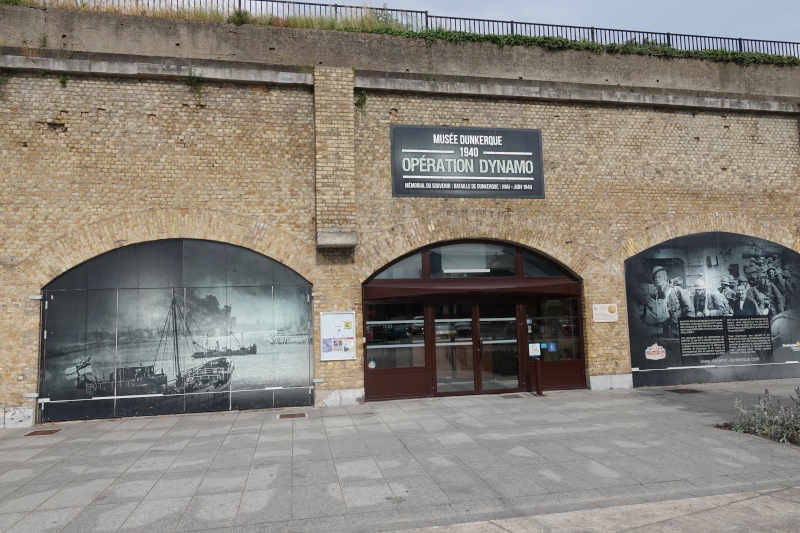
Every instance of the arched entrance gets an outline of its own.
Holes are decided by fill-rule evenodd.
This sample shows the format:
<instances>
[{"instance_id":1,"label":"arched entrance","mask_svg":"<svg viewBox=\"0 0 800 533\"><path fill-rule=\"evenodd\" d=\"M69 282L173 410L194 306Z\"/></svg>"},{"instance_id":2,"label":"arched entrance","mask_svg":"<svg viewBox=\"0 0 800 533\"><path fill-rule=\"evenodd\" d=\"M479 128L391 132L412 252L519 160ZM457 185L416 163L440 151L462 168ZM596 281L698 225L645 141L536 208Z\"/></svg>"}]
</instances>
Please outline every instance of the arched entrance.
<instances>
[{"instance_id":1,"label":"arched entrance","mask_svg":"<svg viewBox=\"0 0 800 533\"><path fill-rule=\"evenodd\" d=\"M310 319L310 284L290 268L248 249L223 243L186 239L173 239L133 245L96 257L59 276L44 288L42 347L40 371L40 421L135 416L311 404L313 400Z\"/></svg>"},{"instance_id":2,"label":"arched entrance","mask_svg":"<svg viewBox=\"0 0 800 533\"><path fill-rule=\"evenodd\" d=\"M481 241L460 241L433 245L402 258L382 269L364 283L363 293L366 340L365 361L365 392L367 400L523 391L533 389L538 378L544 389L585 388L585 365L583 360L580 281L563 267L531 251L510 244Z\"/></svg>"}]
</instances>

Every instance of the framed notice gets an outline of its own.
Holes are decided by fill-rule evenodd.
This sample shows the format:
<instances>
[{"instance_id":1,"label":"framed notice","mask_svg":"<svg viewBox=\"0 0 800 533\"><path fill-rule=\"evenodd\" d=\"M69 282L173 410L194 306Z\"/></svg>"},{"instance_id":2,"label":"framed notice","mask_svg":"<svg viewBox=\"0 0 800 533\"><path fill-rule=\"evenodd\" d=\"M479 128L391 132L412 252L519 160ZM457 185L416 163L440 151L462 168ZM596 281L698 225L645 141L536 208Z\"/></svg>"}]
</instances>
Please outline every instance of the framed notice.
<instances>
[{"instance_id":1,"label":"framed notice","mask_svg":"<svg viewBox=\"0 0 800 533\"><path fill-rule=\"evenodd\" d=\"M511 198L544 198L541 130L409 126L393 125L391 129L391 160L393 196L428 197L488 197Z\"/></svg>"},{"instance_id":2,"label":"framed notice","mask_svg":"<svg viewBox=\"0 0 800 533\"><path fill-rule=\"evenodd\" d=\"M616 304L595 304L592 306L593 316L593 322L618 322L618 309Z\"/></svg>"},{"instance_id":3,"label":"framed notice","mask_svg":"<svg viewBox=\"0 0 800 533\"><path fill-rule=\"evenodd\" d=\"M321 361L347 360L356 360L355 327L355 312L350 311L346 312L320 312Z\"/></svg>"}]
</instances>

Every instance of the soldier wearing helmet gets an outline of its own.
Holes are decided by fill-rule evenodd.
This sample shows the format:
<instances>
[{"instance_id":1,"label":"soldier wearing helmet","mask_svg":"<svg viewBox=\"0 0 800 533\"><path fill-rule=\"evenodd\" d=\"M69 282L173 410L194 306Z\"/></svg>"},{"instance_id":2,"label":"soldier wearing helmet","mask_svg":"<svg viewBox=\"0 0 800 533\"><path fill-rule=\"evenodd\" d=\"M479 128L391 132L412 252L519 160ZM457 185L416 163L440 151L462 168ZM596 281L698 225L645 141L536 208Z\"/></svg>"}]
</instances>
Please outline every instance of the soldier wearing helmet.
<instances>
[{"instance_id":1,"label":"soldier wearing helmet","mask_svg":"<svg viewBox=\"0 0 800 533\"><path fill-rule=\"evenodd\" d=\"M690 298L681 287L672 285L666 268L662 266L657 266L652 269L651 276L654 285L648 293L648 298L643 308L641 318L643 323L650 328L651 333L666 337L678 338L678 319L682 317L694 317L695 315Z\"/></svg>"},{"instance_id":2,"label":"soldier wearing helmet","mask_svg":"<svg viewBox=\"0 0 800 533\"><path fill-rule=\"evenodd\" d=\"M767 270L768 280L775 285L784 298L784 305L785 309L793 308L794 294L794 289L791 284L787 282L783 275L783 271L779 267L770 266Z\"/></svg>"},{"instance_id":3,"label":"soldier wearing helmet","mask_svg":"<svg viewBox=\"0 0 800 533\"><path fill-rule=\"evenodd\" d=\"M698 278L695 282L693 286L695 293L693 297L693 303L695 311L695 315L699 317L703 316L707 317L712 316L730 316L732 312L727 299L721 293L716 290L707 288L703 278Z\"/></svg>"},{"instance_id":4,"label":"soldier wearing helmet","mask_svg":"<svg viewBox=\"0 0 800 533\"><path fill-rule=\"evenodd\" d=\"M728 301L730 307L736 300L736 292L734 286L734 281L732 277L726 275L722 275L720 279L720 286L718 290Z\"/></svg>"},{"instance_id":5,"label":"soldier wearing helmet","mask_svg":"<svg viewBox=\"0 0 800 533\"><path fill-rule=\"evenodd\" d=\"M769 314L771 318L784 311L784 298L776 286L768 280L768 276L766 271L765 271L758 274L758 282L755 289L767 298L761 302L762 309L769 308Z\"/></svg>"}]
</instances>

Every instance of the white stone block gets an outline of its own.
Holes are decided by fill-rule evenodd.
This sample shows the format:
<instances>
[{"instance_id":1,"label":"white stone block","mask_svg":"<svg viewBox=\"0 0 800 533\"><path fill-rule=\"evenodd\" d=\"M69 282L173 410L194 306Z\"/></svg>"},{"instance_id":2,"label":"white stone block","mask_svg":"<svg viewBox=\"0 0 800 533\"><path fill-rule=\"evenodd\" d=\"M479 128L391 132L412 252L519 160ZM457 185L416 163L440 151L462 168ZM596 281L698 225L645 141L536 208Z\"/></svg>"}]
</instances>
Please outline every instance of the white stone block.
<instances>
[{"instance_id":1,"label":"white stone block","mask_svg":"<svg viewBox=\"0 0 800 533\"><path fill-rule=\"evenodd\" d=\"M30 427L34 425L34 409L31 407L12 407L4 409L3 424L3 428L26 427Z\"/></svg>"},{"instance_id":2,"label":"white stone block","mask_svg":"<svg viewBox=\"0 0 800 533\"><path fill-rule=\"evenodd\" d=\"M612 381L611 376L607 375L602 375L598 376L589 376L589 388L592 390L607 390L612 388Z\"/></svg>"},{"instance_id":3,"label":"white stone block","mask_svg":"<svg viewBox=\"0 0 800 533\"><path fill-rule=\"evenodd\" d=\"M330 391L316 391L316 399L315 403L317 407L332 407L351 406L363 404L365 392L363 388L359 389L345 389Z\"/></svg>"},{"instance_id":4,"label":"white stone block","mask_svg":"<svg viewBox=\"0 0 800 533\"><path fill-rule=\"evenodd\" d=\"M619 375L611 375L611 389L628 389L633 388L632 374L623 374Z\"/></svg>"}]
</instances>

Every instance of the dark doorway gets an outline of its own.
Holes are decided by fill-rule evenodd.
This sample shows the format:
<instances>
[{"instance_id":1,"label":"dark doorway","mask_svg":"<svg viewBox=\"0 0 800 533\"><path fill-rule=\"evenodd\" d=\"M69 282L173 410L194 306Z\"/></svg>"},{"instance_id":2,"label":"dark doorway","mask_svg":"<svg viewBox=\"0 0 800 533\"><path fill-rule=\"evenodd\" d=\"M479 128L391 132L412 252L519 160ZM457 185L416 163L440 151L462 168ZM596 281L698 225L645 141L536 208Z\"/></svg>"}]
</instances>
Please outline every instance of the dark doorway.
<instances>
[{"instance_id":1,"label":"dark doorway","mask_svg":"<svg viewBox=\"0 0 800 533\"><path fill-rule=\"evenodd\" d=\"M366 346L365 355L365 387L367 400L428 396L493 393L532 390L538 377L544 389L585 387L585 367L582 355L580 307L580 282L559 265L530 251L506 244L469 241L430 247L401 259L383 269L364 285ZM540 376L536 374L537 359L541 362Z\"/></svg>"}]
</instances>

